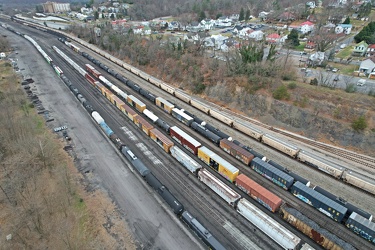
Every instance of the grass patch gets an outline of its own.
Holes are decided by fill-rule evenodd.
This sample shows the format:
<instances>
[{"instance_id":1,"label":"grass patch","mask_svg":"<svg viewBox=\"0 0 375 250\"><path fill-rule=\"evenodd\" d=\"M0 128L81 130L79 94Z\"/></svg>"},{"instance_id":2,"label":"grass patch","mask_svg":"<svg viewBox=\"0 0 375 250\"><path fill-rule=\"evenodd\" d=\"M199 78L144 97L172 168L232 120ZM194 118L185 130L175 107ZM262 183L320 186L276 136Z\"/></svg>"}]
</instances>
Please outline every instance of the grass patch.
<instances>
[{"instance_id":1,"label":"grass patch","mask_svg":"<svg viewBox=\"0 0 375 250\"><path fill-rule=\"evenodd\" d=\"M352 52L352 50L355 48L352 46L347 46L347 47L339 51L335 56L337 58L346 59L351 56Z\"/></svg>"},{"instance_id":2,"label":"grass patch","mask_svg":"<svg viewBox=\"0 0 375 250\"><path fill-rule=\"evenodd\" d=\"M295 47L295 50L302 51L304 50L306 43L307 42L300 42L300 45Z\"/></svg>"}]
</instances>

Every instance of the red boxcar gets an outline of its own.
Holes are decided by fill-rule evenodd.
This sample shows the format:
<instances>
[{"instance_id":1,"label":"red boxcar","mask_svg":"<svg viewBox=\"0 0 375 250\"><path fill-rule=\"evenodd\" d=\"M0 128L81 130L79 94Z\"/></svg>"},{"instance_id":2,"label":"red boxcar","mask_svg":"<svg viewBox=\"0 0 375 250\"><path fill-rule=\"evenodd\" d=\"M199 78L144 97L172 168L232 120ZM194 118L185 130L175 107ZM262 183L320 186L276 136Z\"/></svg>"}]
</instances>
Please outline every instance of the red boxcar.
<instances>
[{"instance_id":1,"label":"red boxcar","mask_svg":"<svg viewBox=\"0 0 375 250\"><path fill-rule=\"evenodd\" d=\"M96 80L88 74L85 74L85 78L93 85L95 85Z\"/></svg>"},{"instance_id":2,"label":"red boxcar","mask_svg":"<svg viewBox=\"0 0 375 250\"><path fill-rule=\"evenodd\" d=\"M170 134L172 138L182 145L188 150L194 154L197 155L198 151L198 148L201 147L201 143L200 143L193 138L189 135L177 127L175 126L174 126L170 128Z\"/></svg>"},{"instance_id":3,"label":"red boxcar","mask_svg":"<svg viewBox=\"0 0 375 250\"><path fill-rule=\"evenodd\" d=\"M227 139L222 139L220 142L220 146L224 151L233 156L247 165L249 165L252 160L254 157L254 155L249 152L241 147L232 142Z\"/></svg>"},{"instance_id":4,"label":"red boxcar","mask_svg":"<svg viewBox=\"0 0 375 250\"><path fill-rule=\"evenodd\" d=\"M245 175L241 174L237 176L236 181L236 186L238 187L245 192L250 196L268 209L273 212L275 212L278 210L282 203L282 199L277 196L260 185Z\"/></svg>"},{"instance_id":5,"label":"red boxcar","mask_svg":"<svg viewBox=\"0 0 375 250\"><path fill-rule=\"evenodd\" d=\"M101 77L101 73L94 68L94 67L89 64L84 65L86 66L87 71L88 71L93 75L95 76L93 77L99 78L100 75Z\"/></svg>"}]
</instances>

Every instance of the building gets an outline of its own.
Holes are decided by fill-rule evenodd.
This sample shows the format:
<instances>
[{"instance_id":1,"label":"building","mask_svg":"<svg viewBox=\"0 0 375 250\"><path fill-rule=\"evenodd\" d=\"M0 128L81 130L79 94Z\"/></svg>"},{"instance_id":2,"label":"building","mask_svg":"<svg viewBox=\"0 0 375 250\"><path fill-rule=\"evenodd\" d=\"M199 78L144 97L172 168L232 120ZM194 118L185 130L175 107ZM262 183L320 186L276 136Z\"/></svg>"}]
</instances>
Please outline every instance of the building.
<instances>
[{"instance_id":1,"label":"building","mask_svg":"<svg viewBox=\"0 0 375 250\"><path fill-rule=\"evenodd\" d=\"M365 41L361 41L360 43L356 44L352 52L352 55L355 56L364 56L367 51L368 45Z\"/></svg>"},{"instance_id":2,"label":"building","mask_svg":"<svg viewBox=\"0 0 375 250\"><path fill-rule=\"evenodd\" d=\"M49 13L66 12L71 11L70 7L70 3L63 3L49 2L49 1L47 2L42 4L44 12L45 13Z\"/></svg>"}]
</instances>

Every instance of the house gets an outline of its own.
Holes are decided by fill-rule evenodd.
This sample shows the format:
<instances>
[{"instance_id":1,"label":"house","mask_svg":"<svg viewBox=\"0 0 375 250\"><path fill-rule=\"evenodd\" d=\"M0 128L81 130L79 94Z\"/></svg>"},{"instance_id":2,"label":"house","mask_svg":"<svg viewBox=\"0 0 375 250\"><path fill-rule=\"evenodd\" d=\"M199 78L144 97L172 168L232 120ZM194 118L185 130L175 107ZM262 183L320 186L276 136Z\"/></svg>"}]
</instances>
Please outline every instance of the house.
<instances>
[{"instance_id":1,"label":"house","mask_svg":"<svg viewBox=\"0 0 375 250\"><path fill-rule=\"evenodd\" d=\"M258 15L258 18L261 19L266 20L269 14L269 12L262 11L262 13L261 11Z\"/></svg>"},{"instance_id":2,"label":"house","mask_svg":"<svg viewBox=\"0 0 375 250\"><path fill-rule=\"evenodd\" d=\"M359 42L361 43L356 44L352 52L352 55L355 56L364 56L367 50L368 46L368 44L364 41Z\"/></svg>"},{"instance_id":3,"label":"house","mask_svg":"<svg viewBox=\"0 0 375 250\"><path fill-rule=\"evenodd\" d=\"M187 26L186 25L186 30L190 32L199 32L204 30L204 25L203 27L200 23L196 22L192 22L192 23Z\"/></svg>"},{"instance_id":4,"label":"house","mask_svg":"<svg viewBox=\"0 0 375 250\"><path fill-rule=\"evenodd\" d=\"M278 19L281 21L294 21L296 19L294 14L290 12L286 12L282 13L282 14L278 16Z\"/></svg>"},{"instance_id":5,"label":"house","mask_svg":"<svg viewBox=\"0 0 375 250\"><path fill-rule=\"evenodd\" d=\"M266 42L271 43L280 43L280 40L281 36L276 33L271 33L273 34L269 34L266 38Z\"/></svg>"},{"instance_id":6,"label":"house","mask_svg":"<svg viewBox=\"0 0 375 250\"><path fill-rule=\"evenodd\" d=\"M230 27L232 25L232 21L229 17L223 16L221 17L220 17L215 21L215 25L218 27L223 27L221 28Z\"/></svg>"},{"instance_id":7,"label":"house","mask_svg":"<svg viewBox=\"0 0 375 250\"><path fill-rule=\"evenodd\" d=\"M248 38L250 33L254 31L250 28L246 27L244 28L238 32L238 37L242 39L244 39Z\"/></svg>"},{"instance_id":8,"label":"house","mask_svg":"<svg viewBox=\"0 0 375 250\"><path fill-rule=\"evenodd\" d=\"M204 30L209 30L213 29L215 24L215 20L211 19L205 19L200 22L200 26L203 27Z\"/></svg>"},{"instance_id":9,"label":"house","mask_svg":"<svg viewBox=\"0 0 375 250\"><path fill-rule=\"evenodd\" d=\"M311 9L317 8L316 7L315 1L309 1L311 2L307 2L306 5L308 7Z\"/></svg>"},{"instance_id":10,"label":"house","mask_svg":"<svg viewBox=\"0 0 375 250\"><path fill-rule=\"evenodd\" d=\"M316 52L312 54L311 54L309 58L308 59L308 64L311 65L319 65L327 59L324 52Z\"/></svg>"},{"instance_id":11,"label":"house","mask_svg":"<svg viewBox=\"0 0 375 250\"><path fill-rule=\"evenodd\" d=\"M251 32L248 36L250 39L255 39L253 40L259 41L263 40L264 34L264 32L260 30L255 31Z\"/></svg>"},{"instance_id":12,"label":"house","mask_svg":"<svg viewBox=\"0 0 375 250\"><path fill-rule=\"evenodd\" d=\"M304 49L306 51L311 51L315 50L316 47L316 43L313 41L307 41L307 42Z\"/></svg>"},{"instance_id":13,"label":"house","mask_svg":"<svg viewBox=\"0 0 375 250\"><path fill-rule=\"evenodd\" d=\"M367 75L368 75L374 71L375 67L375 57L371 57L367 59L362 61L359 67L359 73L363 73Z\"/></svg>"},{"instance_id":14,"label":"house","mask_svg":"<svg viewBox=\"0 0 375 250\"><path fill-rule=\"evenodd\" d=\"M233 29L232 33L234 34L238 34L244 27L243 27L240 25L236 25Z\"/></svg>"},{"instance_id":15,"label":"house","mask_svg":"<svg viewBox=\"0 0 375 250\"><path fill-rule=\"evenodd\" d=\"M338 34L343 33L347 35L351 33L352 25L353 24L338 24L335 28L335 33Z\"/></svg>"},{"instance_id":16,"label":"house","mask_svg":"<svg viewBox=\"0 0 375 250\"><path fill-rule=\"evenodd\" d=\"M314 23L310 22L311 21L308 21L301 23L300 27L300 31L304 34L305 34L314 30Z\"/></svg>"},{"instance_id":17,"label":"house","mask_svg":"<svg viewBox=\"0 0 375 250\"><path fill-rule=\"evenodd\" d=\"M175 21L172 21L168 23L167 31L168 30L173 30L171 31L175 30L179 30L180 26L179 22Z\"/></svg>"},{"instance_id":18,"label":"house","mask_svg":"<svg viewBox=\"0 0 375 250\"><path fill-rule=\"evenodd\" d=\"M2 59L6 58L6 54L3 52L0 53L0 58Z\"/></svg>"},{"instance_id":19,"label":"house","mask_svg":"<svg viewBox=\"0 0 375 250\"><path fill-rule=\"evenodd\" d=\"M366 54L366 57L371 57L375 55L375 44L372 44L368 46Z\"/></svg>"}]
</instances>

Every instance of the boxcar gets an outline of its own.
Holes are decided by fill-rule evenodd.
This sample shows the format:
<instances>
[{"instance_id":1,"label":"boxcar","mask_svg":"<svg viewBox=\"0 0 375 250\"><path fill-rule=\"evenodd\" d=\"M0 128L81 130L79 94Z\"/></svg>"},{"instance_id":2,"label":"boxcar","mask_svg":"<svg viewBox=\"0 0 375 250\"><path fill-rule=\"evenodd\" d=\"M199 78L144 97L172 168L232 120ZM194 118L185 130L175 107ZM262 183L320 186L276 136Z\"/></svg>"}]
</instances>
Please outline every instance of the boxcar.
<instances>
[{"instance_id":1,"label":"boxcar","mask_svg":"<svg viewBox=\"0 0 375 250\"><path fill-rule=\"evenodd\" d=\"M154 123L159 119L158 116L157 116L153 113L147 109L146 108L143 112L144 115L148 118Z\"/></svg>"},{"instance_id":2,"label":"boxcar","mask_svg":"<svg viewBox=\"0 0 375 250\"><path fill-rule=\"evenodd\" d=\"M270 135L266 134L265 133L262 137L262 142L292 157L296 157L297 153L298 153L299 149L293 145L289 144L278 139Z\"/></svg>"},{"instance_id":3,"label":"boxcar","mask_svg":"<svg viewBox=\"0 0 375 250\"><path fill-rule=\"evenodd\" d=\"M152 76L150 76L149 79L150 83L151 83L159 87L160 87L160 80Z\"/></svg>"},{"instance_id":4,"label":"boxcar","mask_svg":"<svg viewBox=\"0 0 375 250\"><path fill-rule=\"evenodd\" d=\"M278 169L274 167L268 163L261 160L261 159L257 157L252 160L250 164L251 168L255 170L255 171L273 182L286 190L288 190L293 184L294 180L292 177Z\"/></svg>"},{"instance_id":5,"label":"boxcar","mask_svg":"<svg viewBox=\"0 0 375 250\"><path fill-rule=\"evenodd\" d=\"M134 121L134 119L138 114L131 108L126 104L125 104L121 106L120 109L131 121Z\"/></svg>"},{"instance_id":6,"label":"boxcar","mask_svg":"<svg viewBox=\"0 0 375 250\"><path fill-rule=\"evenodd\" d=\"M178 120L185 124L185 125L190 126L191 124L194 120L194 119L183 112L183 110L180 110L176 108L173 108L172 111L172 116L176 118Z\"/></svg>"},{"instance_id":7,"label":"boxcar","mask_svg":"<svg viewBox=\"0 0 375 250\"><path fill-rule=\"evenodd\" d=\"M244 164L249 165L251 161L254 157L255 156L241 147L235 144L227 139L222 139L220 142L220 146L224 151L233 156L244 163Z\"/></svg>"},{"instance_id":8,"label":"boxcar","mask_svg":"<svg viewBox=\"0 0 375 250\"><path fill-rule=\"evenodd\" d=\"M341 249L356 250L353 246L347 243L332 233L321 227L315 222L307 217L297 210L284 204L280 208L280 213L283 219L303 233L309 237L317 243L326 249L338 250Z\"/></svg>"},{"instance_id":9,"label":"boxcar","mask_svg":"<svg viewBox=\"0 0 375 250\"><path fill-rule=\"evenodd\" d=\"M314 207L329 217L336 221L341 222L347 212L347 208L334 201L312 189L306 186L299 182L296 182L291 188L292 194L306 203Z\"/></svg>"},{"instance_id":10,"label":"boxcar","mask_svg":"<svg viewBox=\"0 0 375 250\"><path fill-rule=\"evenodd\" d=\"M189 104L190 104L190 99L191 99L189 95L181 91L176 89L175 92L175 96L179 99Z\"/></svg>"},{"instance_id":11,"label":"boxcar","mask_svg":"<svg viewBox=\"0 0 375 250\"><path fill-rule=\"evenodd\" d=\"M86 68L94 77L99 78L101 75L101 73L95 69L92 65L88 64L85 64Z\"/></svg>"},{"instance_id":12,"label":"boxcar","mask_svg":"<svg viewBox=\"0 0 375 250\"><path fill-rule=\"evenodd\" d=\"M174 126L170 128L170 133L171 137L184 147L189 151L192 153L196 155L198 153L198 149L201 145L201 143L197 141L189 135L183 131L179 128L175 126Z\"/></svg>"},{"instance_id":13,"label":"boxcar","mask_svg":"<svg viewBox=\"0 0 375 250\"><path fill-rule=\"evenodd\" d=\"M85 74L85 77L93 86L96 80L88 74Z\"/></svg>"},{"instance_id":14,"label":"boxcar","mask_svg":"<svg viewBox=\"0 0 375 250\"><path fill-rule=\"evenodd\" d=\"M251 124L243 122L236 120L234 120L233 123L233 127L239 131L259 141L260 141L261 138L263 134L263 132L249 125Z\"/></svg>"},{"instance_id":15,"label":"boxcar","mask_svg":"<svg viewBox=\"0 0 375 250\"><path fill-rule=\"evenodd\" d=\"M210 108L210 107L203 103L193 98L192 98L190 102L192 106L200 110L205 113L209 114Z\"/></svg>"},{"instance_id":16,"label":"boxcar","mask_svg":"<svg viewBox=\"0 0 375 250\"><path fill-rule=\"evenodd\" d=\"M175 144L172 141L158 130L155 128L154 128L150 130L150 138L153 140L160 146L168 153L170 152L170 148Z\"/></svg>"},{"instance_id":17,"label":"boxcar","mask_svg":"<svg viewBox=\"0 0 375 250\"><path fill-rule=\"evenodd\" d=\"M365 218L354 212L350 215L350 216L348 220L346 222L346 226L351 230L357 234L358 234L363 238L375 244L375 223Z\"/></svg>"},{"instance_id":18,"label":"boxcar","mask_svg":"<svg viewBox=\"0 0 375 250\"><path fill-rule=\"evenodd\" d=\"M220 113L221 112L214 109L210 109L210 115L220 121L227 124L227 125L232 126L233 124L233 120L230 118Z\"/></svg>"},{"instance_id":19,"label":"boxcar","mask_svg":"<svg viewBox=\"0 0 375 250\"><path fill-rule=\"evenodd\" d=\"M332 162L327 162L329 161L324 160L317 156L309 152L301 150L298 154L297 159L302 162L303 162L308 165L326 173L335 177L336 178L340 178L344 172L344 168L341 166Z\"/></svg>"},{"instance_id":20,"label":"boxcar","mask_svg":"<svg viewBox=\"0 0 375 250\"><path fill-rule=\"evenodd\" d=\"M232 182L235 181L235 180L239 173L239 170L235 167L213 152L207 148L203 146L203 147L198 148L198 158L202 160L204 162L209 166L215 170L221 175L227 179Z\"/></svg>"},{"instance_id":21,"label":"boxcar","mask_svg":"<svg viewBox=\"0 0 375 250\"><path fill-rule=\"evenodd\" d=\"M148 135L150 134L150 130L153 129L153 126L149 123L142 117L138 115L136 116L135 116L133 121L135 125L137 125L144 133Z\"/></svg>"},{"instance_id":22,"label":"boxcar","mask_svg":"<svg viewBox=\"0 0 375 250\"><path fill-rule=\"evenodd\" d=\"M237 176L236 181L236 186L246 193L251 197L257 201L272 212L276 212L278 210L282 203L282 199L257 183L256 182L245 175L241 174Z\"/></svg>"},{"instance_id":23,"label":"boxcar","mask_svg":"<svg viewBox=\"0 0 375 250\"><path fill-rule=\"evenodd\" d=\"M110 101L111 99L111 101L116 107L120 109L121 105L125 104L124 103L120 98L115 95L112 95Z\"/></svg>"},{"instance_id":24,"label":"boxcar","mask_svg":"<svg viewBox=\"0 0 375 250\"><path fill-rule=\"evenodd\" d=\"M170 114L171 114L172 110L174 107L174 105L169 102L168 101L161 97L157 97L155 101L156 105L163 109L166 112Z\"/></svg>"},{"instance_id":25,"label":"boxcar","mask_svg":"<svg viewBox=\"0 0 375 250\"><path fill-rule=\"evenodd\" d=\"M197 171L203 167L199 164L182 150L175 146L174 146L170 148L171 155L178 161L187 169L194 174L197 174Z\"/></svg>"},{"instance_id":26,"label":"boxcar","mask_svg":"<svg viewBox=\"0 0 375 250\"><path fill-rule=\"evenodd\" d=\"M146 110L146 105L137 98L136 97L132 95L128 95L127 97L127 101L131 106L135 107L138 111L142 113L145 108Z\"/></svg>"},{"instance_id":27,"label":"boxcar","mask_svg":"<svg viewBox=\"0 0 375 250\"><path fill-rule=\"evenodd\" d=\"M163 82L160 82L160 85L159 85L161 89L162 89L173 95L174 95L175 89L167 84Z\"/></svg>"},{"instance_id":28,"label":"boxcar","mask_svg":"<svg viewBox=\"0 0 375 250\"><path fill-rule=\"evenodd\" d=\"M212 190L230 205L234 207L236 203L241 197L238 193L225 184L206 169L201 169L198 173L198 179L204 183Z\"/></svg>"},{"instance_id":29,"label":"boxcar","mask_svg":"<svg viewBox=\"0 0 375 250\"><path fill-rule=\"evenodd\" d=\"M238 203L237 207L237 211L244 217L249 221L272 239L278 244L285 249L297 249L300 243L301 239L291 232L286 228L273 219L253 205L248 201L242 198Z\"/></svg>"},{"instance_id":30,"label":"boxcar","mask_svg":"<svg viewBox=\"0 0 375 250\"><path fill-rule=\"evenodd\" d=\"M342 179L346 182L354 186L373 194L375 194L375 180L367 176L365 176L361 174L354 171L349 170L345 170L343 174Z\"/></svg>"}]
</instances>

